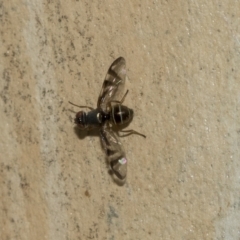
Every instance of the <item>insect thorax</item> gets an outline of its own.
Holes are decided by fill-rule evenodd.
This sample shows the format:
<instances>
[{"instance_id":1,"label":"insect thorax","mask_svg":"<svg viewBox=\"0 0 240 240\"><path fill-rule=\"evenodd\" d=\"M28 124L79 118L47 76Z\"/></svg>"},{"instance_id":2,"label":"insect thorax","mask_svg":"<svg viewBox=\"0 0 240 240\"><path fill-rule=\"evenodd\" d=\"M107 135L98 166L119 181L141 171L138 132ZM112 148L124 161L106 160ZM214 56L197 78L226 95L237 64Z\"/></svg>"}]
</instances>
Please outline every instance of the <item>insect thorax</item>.
<instances>
[{"instance_id":1,"label":"insect thorax","mask_svg":"<svg viewBox=\"0 0 240 240\"><path fill-rule=\"evenodd\" d=\"M105 121L109 120L110 119L110 115L109 114L104 112L100 109L97 109L93 110L87 113L86 118L86 123L90 126L95 127L99 127L105 123Z\"/></svg>"}]
</instances>

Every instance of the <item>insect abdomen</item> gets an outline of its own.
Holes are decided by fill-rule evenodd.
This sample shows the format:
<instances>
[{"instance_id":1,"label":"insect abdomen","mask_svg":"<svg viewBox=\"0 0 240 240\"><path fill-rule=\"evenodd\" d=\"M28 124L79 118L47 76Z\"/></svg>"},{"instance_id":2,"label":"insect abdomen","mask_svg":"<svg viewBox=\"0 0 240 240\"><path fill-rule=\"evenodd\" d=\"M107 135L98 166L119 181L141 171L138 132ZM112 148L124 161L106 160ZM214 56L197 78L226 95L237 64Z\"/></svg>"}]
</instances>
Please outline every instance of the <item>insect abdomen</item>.
<instances>
[{"instance_id":1,"label":"insect abdomen","mask_svg":"<svg viewBox=\"0 0 240 240\"><path fill-rule=\"evenodd\" d=\"M123 124L129 122L133 117L133 110L127 107L120 104L118 104L112 107L112 112L111 117L113 122L117 125Z\"/></svg>"}]
</instances>

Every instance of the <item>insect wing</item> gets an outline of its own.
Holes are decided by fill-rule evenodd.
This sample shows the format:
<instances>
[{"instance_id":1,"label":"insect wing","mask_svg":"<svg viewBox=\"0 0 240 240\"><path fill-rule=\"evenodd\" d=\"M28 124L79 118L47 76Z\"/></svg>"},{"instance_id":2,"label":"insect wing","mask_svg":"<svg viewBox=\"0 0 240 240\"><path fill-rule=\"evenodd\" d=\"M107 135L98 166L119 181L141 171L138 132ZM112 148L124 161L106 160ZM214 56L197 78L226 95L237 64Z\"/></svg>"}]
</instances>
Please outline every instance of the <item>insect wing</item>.
<instances>
[{"instance_id":1,"label":"insect wing","mask_svg":"<svg viewBox=\"0 0 240 240\"><path fill-rule=\"evenodd\" d=\"M118 178L114 180L119 180L122 182L124 182L126 178L127 172L127 160L124 153L121 143L115 133L110 129L106 127L103 127L100 131L100 133L102 144L108 159L111 169L116 177Z\"/></svg>"},{"instance_id":2,"label":"insect wing","mask_svg":"<svg viewBox=\"0 0 240 240\"><path fill-rule=\"evenodd\" d=\"M98 100L97 107L99 107L104 111L106 112L108 103L122 93L123 87L125 82L126 74L126 63L124 58L122 57L118 57L112 64L109 68L104 81L102 87Z\"/></svg>"}]
</instances>

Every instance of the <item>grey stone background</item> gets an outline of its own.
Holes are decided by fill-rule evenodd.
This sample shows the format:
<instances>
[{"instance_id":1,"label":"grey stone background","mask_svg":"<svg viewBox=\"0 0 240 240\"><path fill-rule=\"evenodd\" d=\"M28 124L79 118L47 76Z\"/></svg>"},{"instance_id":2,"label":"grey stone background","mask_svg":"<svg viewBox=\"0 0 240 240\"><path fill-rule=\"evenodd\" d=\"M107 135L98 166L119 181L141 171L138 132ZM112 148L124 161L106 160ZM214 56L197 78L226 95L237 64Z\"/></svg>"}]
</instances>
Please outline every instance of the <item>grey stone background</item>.
<instances>
[{"instance_id":1,"label":"grey stone background","mask_svg":"<svg viewBox=\"0 0 240 240\"><path fill-rule=\"evenodd\" d=\"M1 112L0 133L0 234L2 240L55 239L59 240L82 239L119 240L174 239L240 239L240 156L239 152L240 138L240 1L170 1L146 1L142 0L128 1L91 1L11 0L0 2L0 106ZM113 60L122 55L127 61L128 79L126 83L129 93L125 103L136 111L130 127L147 135L147 140L135 135L122 139L129 161L127 182L121 188L112 181L98 135L87 136L77 132L74 127L73 119L78 109L70 105L68 100L83 105L95 106L107 70Z\"/></svg>"}]
</instances>

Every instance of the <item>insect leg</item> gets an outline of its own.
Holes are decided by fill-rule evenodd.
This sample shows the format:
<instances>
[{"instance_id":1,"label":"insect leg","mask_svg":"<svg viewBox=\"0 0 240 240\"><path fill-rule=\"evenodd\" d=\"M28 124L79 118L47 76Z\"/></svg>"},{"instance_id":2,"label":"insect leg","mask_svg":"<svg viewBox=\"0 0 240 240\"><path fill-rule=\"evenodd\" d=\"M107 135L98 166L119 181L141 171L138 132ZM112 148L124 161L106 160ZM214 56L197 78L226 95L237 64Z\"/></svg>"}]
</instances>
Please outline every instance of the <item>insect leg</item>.
<instances>
[{"instance_id":1,"label":"insect leg","mask_svg":"<svg viewBox=\"0 0 240 240\"><path fill-rule=\"evenodd\" d=\"M120 104L122 104L126 97L129 91L130 90L127 90L120 102Z\"/></svg>"},{"instance_id":2,"label":"insect leg","mask_svg":"<svg viewBox=\"0 0 240 240\"><path fill-rule=\"evenodd\" d=\"M69 101L70 104L76 106L80 108L87 108L91 110L94 110L94 108L87 106L81 106L73 103Z\"/></svg>"},{"instance_id":3,"label":"insect leg","mask_svg":"<svg viewBox=\"0 0 240 240\"><path fill-rule=\"evenodd\" d=\"M126 97L129 91L128 89L120 101L116 100L113 100L109 101L109 105L111 105L112 102L122 104Z\"/></svg>"},{"instance_id":4,"label":"insect leg","mask_svg":"<svg viewBox=\"0 0 240 240\"><path fill-rule=\"evenodd\" d=\"M124 132L128 134L119 135L119 137L123 137L128 136L132 134L136 134L141 136L145 138L146 138L146 135L140 133L134 130L122 130L118 132Z\"/></svg>"}]
</instances>

